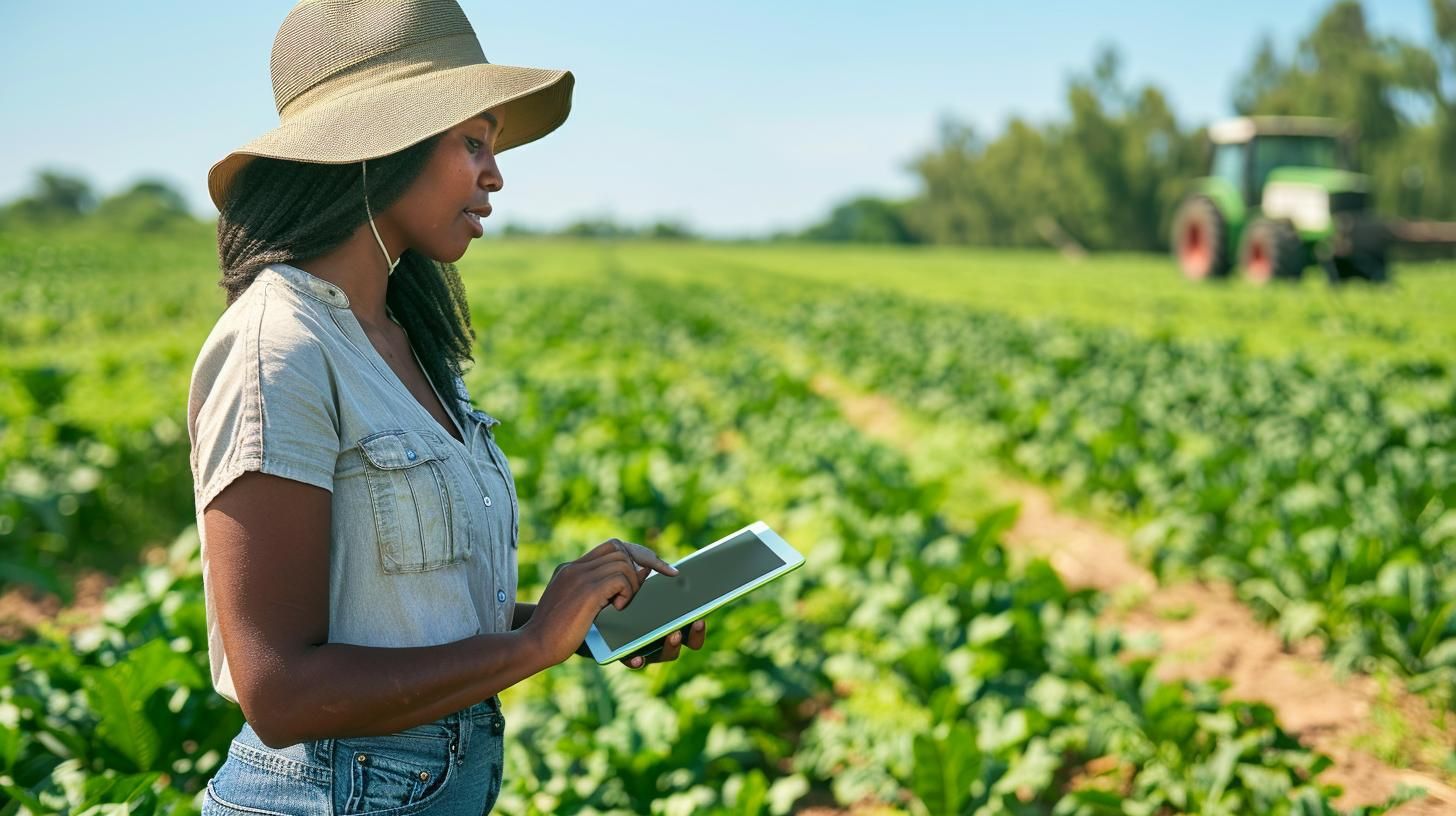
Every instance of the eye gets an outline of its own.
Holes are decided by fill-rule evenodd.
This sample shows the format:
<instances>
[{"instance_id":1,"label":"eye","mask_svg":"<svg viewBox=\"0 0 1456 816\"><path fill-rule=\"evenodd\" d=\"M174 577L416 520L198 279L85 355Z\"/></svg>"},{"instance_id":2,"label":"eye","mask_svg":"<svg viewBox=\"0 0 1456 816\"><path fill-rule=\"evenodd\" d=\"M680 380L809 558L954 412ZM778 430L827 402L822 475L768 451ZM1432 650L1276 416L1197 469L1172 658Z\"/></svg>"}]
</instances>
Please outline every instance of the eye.
<instances>
[{"instance_id":1,"label":"eye","mask_svg":"<svg viewBox=\"0 0 1456 816\"><path fill-rule=\"evenodd\" d=\"M470 137L465 137L467 143L470 147L470 151L473 153L477 152L484 143Z\"/></svg>"}]
</instances>

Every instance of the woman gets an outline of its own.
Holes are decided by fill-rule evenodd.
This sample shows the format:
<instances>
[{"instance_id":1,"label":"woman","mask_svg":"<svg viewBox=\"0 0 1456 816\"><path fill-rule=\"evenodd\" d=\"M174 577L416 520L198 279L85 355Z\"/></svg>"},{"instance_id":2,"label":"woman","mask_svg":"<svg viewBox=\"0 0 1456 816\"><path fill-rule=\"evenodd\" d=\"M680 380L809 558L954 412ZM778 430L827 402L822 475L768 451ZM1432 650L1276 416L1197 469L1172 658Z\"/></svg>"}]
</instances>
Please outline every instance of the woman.
<instances>
[{"instance_id":1,"label":"woman","mask_svg":"<svg viewBox=\"0 0 1456 816\"><path fill-rule=\"evenodd\" d=\"M489 195L503 187L494 154L549 134L567 117L573 80L570 72L487 64L473 30L454 0L304 0L284 20L272 49L272 75L281 125L225 157L209 173L228 306L200 351L192 379L188 418L214 686L242 707L246 722L205 793L204 813L477 814L491 810L500 789L504 723L497 692L585 650L583 641L593 618L609 602L623 609L652 570L677 574L647 547L612 539L559 568L536 605L515 603L518 508L510 468L492 433L496 420L473 407L460 374L473 340L463 288L454 267L490 212ZM676 659L680 646L703 647L702 621L669 637L654 662Z\"/></svg>"}]
</instances>

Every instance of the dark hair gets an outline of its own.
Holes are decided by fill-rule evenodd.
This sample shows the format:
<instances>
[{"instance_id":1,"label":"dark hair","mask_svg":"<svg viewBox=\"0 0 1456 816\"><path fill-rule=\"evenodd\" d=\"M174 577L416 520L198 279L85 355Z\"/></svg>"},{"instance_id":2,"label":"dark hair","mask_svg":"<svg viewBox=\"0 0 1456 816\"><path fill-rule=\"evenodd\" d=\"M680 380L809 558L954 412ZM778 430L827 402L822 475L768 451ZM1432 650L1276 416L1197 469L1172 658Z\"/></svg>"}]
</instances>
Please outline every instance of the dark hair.
<instances>
[{"instance_id":1,"label":"dark hair","mask_svg":"<svg viewBox=\"0 0 1456 816\"><path fill-rule=\"evenodd\" d=\"M255 156L238 172L218 217L218 247L222 276L219 285L227 291L227 304L231 306L267 265L317 257L342 244L367 220L360 163L322 164ZM443 395L456 396L455 380L470 356L474 339L463 283L454 264L437 262L412 250L405 250L387 284L386 303L407 334L429 378ZM376 215L394 203L421 173L442 133L393 154L369 161L369 207ZM451 397L445 407L461 420L458 401Z\"/></svg>"}]
</instances>

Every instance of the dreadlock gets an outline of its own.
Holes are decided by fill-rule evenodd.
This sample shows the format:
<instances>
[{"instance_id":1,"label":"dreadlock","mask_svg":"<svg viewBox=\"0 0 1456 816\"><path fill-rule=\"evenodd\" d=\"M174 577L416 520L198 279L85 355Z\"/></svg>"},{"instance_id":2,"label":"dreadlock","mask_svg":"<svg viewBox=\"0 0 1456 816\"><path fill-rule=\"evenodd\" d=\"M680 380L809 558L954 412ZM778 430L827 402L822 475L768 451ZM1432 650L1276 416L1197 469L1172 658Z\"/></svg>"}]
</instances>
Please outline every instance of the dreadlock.
<instances>
[{"instance_id":1,"label":"dreadlock","mask_svg":"<svg viewBox=\"0 0 1456 816\"><path fill-rule=\"evenodd\" d=\"M267 265L317 257L344 243L367 219L359 163L325 164L255 157L239 171L218 218L218 246L222 276L219 285L227 292L227 304L231 306ZM455 265L438 262L412 250L405 250L387 284L386 303L406 333L428 376L444 393L453 393L464 362L471 359L473 333L463 284ZM393 154L374 160L377 171L369 174L369 206L378 213L393 204L421 173L442 133ZM457 399L444 406L464 424Z\"/></svg>"}]
</instances>

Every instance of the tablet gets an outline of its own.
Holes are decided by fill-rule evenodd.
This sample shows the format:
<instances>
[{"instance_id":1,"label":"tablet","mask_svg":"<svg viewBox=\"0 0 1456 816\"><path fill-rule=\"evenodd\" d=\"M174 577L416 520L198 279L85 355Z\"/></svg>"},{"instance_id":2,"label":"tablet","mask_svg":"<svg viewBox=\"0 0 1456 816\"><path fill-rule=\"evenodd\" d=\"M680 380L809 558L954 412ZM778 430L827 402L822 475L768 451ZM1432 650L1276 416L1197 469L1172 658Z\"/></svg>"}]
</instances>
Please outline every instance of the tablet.
<instances>
[{"instance_id":1,"label":"tablet","mask_svg":"<svg viewBox=\"0 0 1456 816\"><path fill-rule=\"evenodd\" d=\"M654 571L646 578L626 608L620 610L609 603L599 612L585 640L599 665L618 660L684 626L707 615L711 611L803 565L805 558L764 523L758 520L672 563L679 573L674 576ZM659 645L644 654L660 649Z\"/></svg>"}]
</instances>

